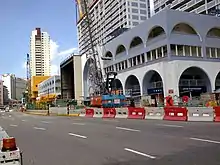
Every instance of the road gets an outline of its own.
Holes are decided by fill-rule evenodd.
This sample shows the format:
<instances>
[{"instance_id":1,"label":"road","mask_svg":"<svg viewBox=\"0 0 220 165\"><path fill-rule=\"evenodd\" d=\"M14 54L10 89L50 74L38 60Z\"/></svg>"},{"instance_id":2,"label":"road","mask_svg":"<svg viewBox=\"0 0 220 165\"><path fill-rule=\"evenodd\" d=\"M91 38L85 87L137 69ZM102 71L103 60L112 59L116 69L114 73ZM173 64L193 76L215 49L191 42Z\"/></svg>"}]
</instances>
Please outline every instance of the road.
<instances>
[{"instance_id":1,"label":"road","mask_svg":"<svg viewBox=\"0 0 220 165\"><path fill-rule=\"evenodd\" d=\"M179 164L184 165L219 165L220 159L220 123L205 122L180 122L170 121L148 120L105 119L72 117L40 116L29 115L17 112L11 112L9 113L0 113L0 125L6 130L9 135L16 137L17 143L24 154L24 165L113 165L175 165Z\"/></svg>"}]
</instances>

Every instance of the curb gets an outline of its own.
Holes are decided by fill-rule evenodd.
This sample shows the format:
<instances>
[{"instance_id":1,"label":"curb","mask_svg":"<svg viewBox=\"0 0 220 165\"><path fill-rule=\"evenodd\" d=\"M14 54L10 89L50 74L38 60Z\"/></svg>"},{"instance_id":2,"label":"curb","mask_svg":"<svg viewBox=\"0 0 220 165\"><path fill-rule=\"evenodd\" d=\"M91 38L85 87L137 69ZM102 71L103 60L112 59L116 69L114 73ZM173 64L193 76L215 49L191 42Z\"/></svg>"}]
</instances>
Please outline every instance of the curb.
<instances>
[{"instance_id":1,"label":"curb","mask_svg":"<svg viewBox=\"0 0 220 165\"><path fill-rule=\"evenodd\" d=\"M23 112L26 114L35 115L44 116L48 116L48 115L44 113L40 113L30 112Z\"/></svg>"}]
</instances>

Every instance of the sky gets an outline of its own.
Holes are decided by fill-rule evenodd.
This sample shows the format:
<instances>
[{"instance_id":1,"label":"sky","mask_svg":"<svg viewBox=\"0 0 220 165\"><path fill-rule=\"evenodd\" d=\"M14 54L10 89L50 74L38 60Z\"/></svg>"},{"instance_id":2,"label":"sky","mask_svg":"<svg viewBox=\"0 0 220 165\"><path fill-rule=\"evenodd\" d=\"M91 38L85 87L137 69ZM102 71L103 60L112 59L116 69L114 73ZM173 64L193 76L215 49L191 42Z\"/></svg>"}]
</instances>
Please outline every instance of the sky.
<instances>
[{"instance_id":1,"label":"sky","mask_svg":"<svg viewBox=\"0 0 220 165\"><path fill-rule=\"evenodd\" d=\"M52 74L58 74L59 67L59 63L72 53L77 53L77 46L76 17L75 0L1 0L0 7L0 74L11 73L15 74L18 77L26 78L26 69L25 65L26 59L26 54L29 53L29 44L31 32L33 30L37 27L41 27L42 31L48 32L51 38L51 53L52 59L51 63L52 67Z\"/></svg>"}]
</instances>

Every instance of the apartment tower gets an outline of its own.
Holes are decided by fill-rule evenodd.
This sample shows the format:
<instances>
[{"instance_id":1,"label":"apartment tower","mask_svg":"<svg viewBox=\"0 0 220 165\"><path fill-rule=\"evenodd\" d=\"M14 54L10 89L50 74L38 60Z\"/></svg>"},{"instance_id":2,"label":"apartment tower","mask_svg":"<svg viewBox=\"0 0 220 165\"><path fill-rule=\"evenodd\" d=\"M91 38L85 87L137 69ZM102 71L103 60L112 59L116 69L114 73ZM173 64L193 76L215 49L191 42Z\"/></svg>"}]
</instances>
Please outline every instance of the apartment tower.
<instances>
[{"instance_id":1,"label":"apartment tower","mask_svg":"<svg viewBox=\"0 0 220 165\"><path fill-rule=\"evenodd\" d=\"M51 69L51 65L50 45L50 37L48 33L46 32L42 32L40 28L36 28L32 33L30 39L30 65L31 77L34 76L50 76Z\"/></svg>"}]
</instances>

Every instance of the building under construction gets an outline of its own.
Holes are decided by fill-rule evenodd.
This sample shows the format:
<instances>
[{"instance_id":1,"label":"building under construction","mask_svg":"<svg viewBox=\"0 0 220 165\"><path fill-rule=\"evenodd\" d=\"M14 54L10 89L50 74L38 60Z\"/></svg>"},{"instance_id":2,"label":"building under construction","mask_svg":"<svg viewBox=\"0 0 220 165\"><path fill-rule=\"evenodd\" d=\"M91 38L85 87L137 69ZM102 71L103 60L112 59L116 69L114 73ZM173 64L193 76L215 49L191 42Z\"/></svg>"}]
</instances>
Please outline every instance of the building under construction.
<instances>
[{"instance_id":1,"label":"building under construction","mask_svg":"<svg viewBox=\"0 0 220 165\"><path fill-rule=\"evenodd\" d=\"M62 99L70 100L72 99L77 100L81 100L82 92L82 74L81 69L82 71L81 60L81 56L72 54L72 55L66 58L60 65L61 83L61 95Z\"/></svg>"}]
</instances>

